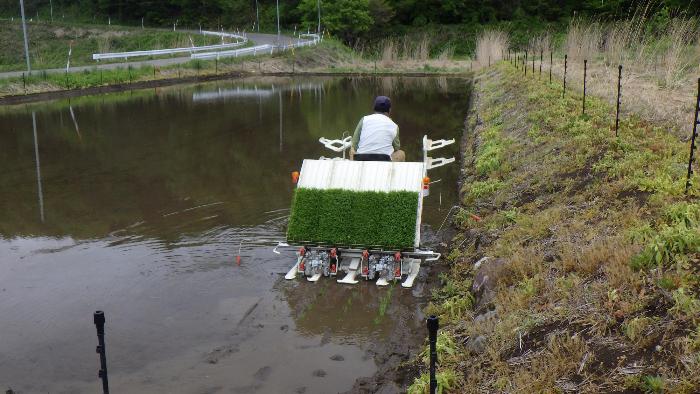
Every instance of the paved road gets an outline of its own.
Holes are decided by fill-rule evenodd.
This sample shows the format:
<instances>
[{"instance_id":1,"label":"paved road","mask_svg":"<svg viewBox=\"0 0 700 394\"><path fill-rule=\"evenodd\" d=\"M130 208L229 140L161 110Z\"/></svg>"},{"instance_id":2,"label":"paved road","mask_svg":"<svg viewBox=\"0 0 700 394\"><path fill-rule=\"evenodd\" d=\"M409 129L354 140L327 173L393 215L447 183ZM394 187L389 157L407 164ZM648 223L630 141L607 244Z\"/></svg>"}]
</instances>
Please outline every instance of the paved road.
<instances>
[{"instance_id":1,"label":"paved road","mask_svg":"<svg viewBox=\"0 0 700 394\"><path fill-rule=\"evenodd\" d=\"M74 73L95 68L104 69L115 69L121 67L126 67L130 65L134 67L139 67L144 65L159 66L161 67L189 62L191 58L188 56L184 57L166 58L148 60L112 63L95 63L94 65L70 67L69 72ZM277 44L278 35L274 34L254 33L248 33L248 38L257 45L272 44ZM22 77L23 71L14 71L12 72L4 72L0 73L0 79L18 77ZM55 68L57 69L36 70L32 70L33 74L44 71L48 73L63 73L67 70L64 68ZM288 36L281 36L282 43L287 42L292 38Z\"/></svg>"}]
</instances>

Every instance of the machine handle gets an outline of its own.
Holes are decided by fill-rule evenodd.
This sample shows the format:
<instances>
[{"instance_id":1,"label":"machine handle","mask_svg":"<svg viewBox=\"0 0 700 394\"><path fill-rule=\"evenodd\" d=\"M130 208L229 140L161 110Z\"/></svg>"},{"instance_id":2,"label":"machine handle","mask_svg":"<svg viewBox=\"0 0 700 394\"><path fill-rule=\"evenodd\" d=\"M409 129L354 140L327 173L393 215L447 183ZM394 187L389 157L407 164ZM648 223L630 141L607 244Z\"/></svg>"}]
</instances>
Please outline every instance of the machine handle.
<instances>
[{"instance_id":1,"label":"machine handle","mask_svg":"<svg viewBox=\"0 0 700 394\"><path fill-rule=\"evenodd\" d=\"M339 153L344 151L351 147L351 141L352 137L349 136L342 139L331 140L323 137L319 138L319 142L325 146L326 148Z\"/></svg>"}]
</instances>

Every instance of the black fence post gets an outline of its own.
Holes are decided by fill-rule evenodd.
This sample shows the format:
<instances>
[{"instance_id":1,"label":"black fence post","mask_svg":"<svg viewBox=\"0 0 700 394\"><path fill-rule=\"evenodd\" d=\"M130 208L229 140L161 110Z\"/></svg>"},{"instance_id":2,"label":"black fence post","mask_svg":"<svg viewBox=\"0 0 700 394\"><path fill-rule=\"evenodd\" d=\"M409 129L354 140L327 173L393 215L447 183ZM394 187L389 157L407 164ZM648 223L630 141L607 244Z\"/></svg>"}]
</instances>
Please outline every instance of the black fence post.
<instances>
[{"instance_id":1,"label":"black fence post","mask_svg":"<svg viewBox=\"0 0 700 394\"><path fill-rule=\"evenodd\" d=\"M104 334L105 317L103 311L96 311L93 316L96 328L98 340L98 345L95 351L99 354L100 360L100 369L98 375L102 379L103 393L105 394L109 393L107 369L106 358L106 351L105 347Z\"/></svg>"},{"instance_id":2,"label":"black fence post","mask_svg":"<svg viewBox=\"0 0 700 394\"><path fill-rule=\"evenodd\" d=\"M27 94L26 87L26 77L24 71L22 74L23 88L25 92L25 96Z\"/></svg>"},{"instance_id":3,"label":"black fence post","mask_svg":"<svg viewBox=\"0 0 700 394\"><path fill-rule=\"evenodd\" d=\"M437 358L436 342L437 340L437 333L439 326L439 321L437 317L432 314L427 320L427 325L429 336L430 358L430 364L429 368L430 378L430 393L435 394L437 391L436 368Z\"/></svg>"},{"instance_id":4,"label":"black fence post","mask_svg":"<svg viewBox=\"0 0 700 394\"><path fill-rule=\"evenodd\" d=\"M491 62L491 57L489 54L488 59L488 65L490 68Z\"/></svg>"},{"instance_id":5,"label":"black fence post","mask_svg":"<svg viewBox=\"0 0 700 394\"><path fill-rule=\"evenodd\" d=\"M215 74L218 74L218 55L215 59Z\"/></svg>"},{"instance_id":6,"label":"black fence post","mask_svg":"<svg viewBox=\"0 0 700 394\"><path fill-rule=\"evenodd\" d=\"M523 61L523 65L525 76L527 76L527 64L528 56L528 52L526 49L525 54Z\"/></svg>"},{"instance_id":7,"label":"black fence post","mask_svg":"<svg viewBox=\"0 0 700 394\"><path fill-rule=\"evenodd\" d=\"M621 101L621 83L622 69L622 65L618 65L618 79L617 94L616 109L615 130L615 134L616 138L618 136L619 120Z\"/></svg>"},{"instance_id":8,"label":"black fence post","mask_svg":"<svg viewBox=\"0 0 700 394\"><path fill-rule=\"evenodd\" d=\"M549 82L551 85L552 81L552 76L553 58L553 53L550 49L550 60L549 77Z\"/></svg>"},{"instance_id":9,"label":"black fence post","mask_svg":"<svg viewBox=\"0 0 700 394\"><path fill-rule=\"evenodd\" d=\"M563 85L563 91L562 98L565 98L566 88L567 67L568 65L568 55L565 55L564 60L564 66Z\"/></svg>"},{"instance_id":10,"label":"black fence post","mask_svg":"<svg viewBox=\"0 0 700 394\"><path fill-rule=\"evenodd\" d=\"M685 194L687 194L691 185L690 179L692 174L693 174L692 165L695 159L694 160L695 143L698 131L698 126L700 123L700 77L698 80L698 91L696 99L696 107L694 121L693 129L693 133L691 138L691 142L689 159L687 177L685 189Z\"/></svg>"},{"instance_id":11,"label":"black fence post","mask_svg":"<svg viewBox=\"0 0 700 394\"><path fill-rule=\"evenodd\" d=\"M534 77L535 69L535 55L533 52L532 61L532 73Z\"/></svg>"},{"instance_id":12,"label":"black fence post","mask_svg":"<svg viewBox=\"0 0 700 394\"><path fill-rule=\"evenodd\" d=\"M538 79L541 79L542 70L543 54L543 50L541 50L540 53L540 59L539 70L539 74Z\"/></svg>"},{"instance_id":13,"label":"black fence post","mask_svg":"<svg viewBox=\"0 0 700 394\"><path fill-rule=\"evenodd\" d=\"M583 88L583 98L582 115L585 115L586 103L586 90L587 70L587 59L584 59L584 69Z\"/></svg>"}]
</instances>

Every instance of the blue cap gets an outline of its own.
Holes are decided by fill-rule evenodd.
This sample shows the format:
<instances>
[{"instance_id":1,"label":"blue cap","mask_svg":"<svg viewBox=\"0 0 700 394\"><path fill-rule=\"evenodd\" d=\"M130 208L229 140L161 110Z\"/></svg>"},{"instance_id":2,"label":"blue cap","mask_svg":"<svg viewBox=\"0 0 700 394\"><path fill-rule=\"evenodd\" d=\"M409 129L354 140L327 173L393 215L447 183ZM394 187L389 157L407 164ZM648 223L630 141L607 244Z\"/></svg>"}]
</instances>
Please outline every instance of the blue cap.
<instances>
[{"instance_id":1,"label":"blue cap","mask_svg":"<svg viewBox=\"0 0 700 394\"><path fill-rule=\"evenodd\" d=\"M384 113L388 113L390 110L391 106L391 102L389 98L390 97L382 96L378 96L375 98L374 105L374 111Z\"/></svg>"}]
</instances>

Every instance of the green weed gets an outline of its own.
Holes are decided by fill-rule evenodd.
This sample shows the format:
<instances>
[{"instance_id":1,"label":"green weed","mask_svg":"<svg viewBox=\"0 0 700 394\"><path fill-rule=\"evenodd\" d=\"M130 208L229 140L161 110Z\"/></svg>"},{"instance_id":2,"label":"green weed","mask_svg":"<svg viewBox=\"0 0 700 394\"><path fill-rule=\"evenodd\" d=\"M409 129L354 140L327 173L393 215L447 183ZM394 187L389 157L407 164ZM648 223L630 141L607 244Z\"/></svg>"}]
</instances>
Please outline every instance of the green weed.
<instances>
[{"instance_id":1,"label":"green weed","mask_svg":"<svg viewBox=\"0 0 700 394\"><path fill-rule=\"evenodd\" d=\"M444 369L436 372L437 389L437 393L441 394L449 391L455 389L458 378L457 373L451 369ZM428 394L430 386L430 377L428 373L423 373L420 377L416 378L408 389L408 394Z\"/></svg>"},{"instance_id":2,"label":"green weed","mask_svg":"<svg viewBox=\"0 0 700 394\"><path fill-rule=\"evenodd\" d=\"M663 393L665 386L665 382L663 378L659 376L652 376L648 375L643 377L643 390L647 393Z\"/></svg>"},{"instance_id":3,"label":"green weed","mask_svg":"<svg viewBox=\"0 0 700 394\"><path fill-rule=\"evenodd\" d=\"M643 317L636 317L632 319L625 322L622 327L623 332L631 341L636 342L640 340L644 335L646 330L652 322L650 318L642 316Z\"/></svg>"},{"instance_id":4,"label":"green weed","mask_svg":"<svg viewBox=\"0 0 700 394\"><path fill-rule=\"evenodd\" d=\"M504 186L503 181L490 179L483 181L476 181L467 186L467 198L471 201L478 199L485 198L492 195Z\"/></svg>"},{"instance_id":5,"label":"green weed","mask_svg":"<svg viewBox=\"0 0 700 394\"><path fill-rule=\"evenodd\" d=\"M443 301L440 306L441 312L440 316L445 320L452 322L459 321L465 318L467 312L473 308L474 298L471 293L467 292L464 296L455 296Z\"/></svg>"},{"instance_id":6,"label":"green weed","mask_svg":"<svg viewBox=\"0 0 700 394\"><path fill-rule=\"evenodd\" d=\"M674 305L671 309L672 313L680 317L686 316L697 317L700 313L700 301L691 294L687 292L683 287L675 290L672 294Z\"/></svg>"},{"instance_id":7,"label":"green weed","mask_svg":"<svg viewBox=\"0 0 700 394\"><path fill-rule=\"evenodd\" d=\"M437 359L440 364L454 358L457 354L458 348L453 336L448 332L443 330L438 333L436 344ZM426 348L420 353L420 357L424 364L428 365L430 360L430 351L427 345Z\"/></svg>"},{"instance_id":8,"label":"green weed","mask_svg":"<svg viewBox=\"0 0 700 394\"><path fill-rule=\"evenodd\" d=\"M673 225L668 225L664 224L652 237L649 242L642 251L638 255L634 257L630 263L633 269L647 269L659 266L664 266L668 267L677 263L683 263L687 261L689 253L700 253L700 232L697 227L687 227L684 222Z\"/></svg>"},{"instance_id":9,"label":"green weed","mask_svg":"<svg viewBox=\"0 0 700 394\"><path fill-rule=\"evenodd\" d=\"M484 130L481 134L482 144L479 148L475 161L475 167L479 175L487 175L500 169L504 163L503 156L508 142L502 138L501 129L497 124Z\"/></svg>"}]
</instances>

